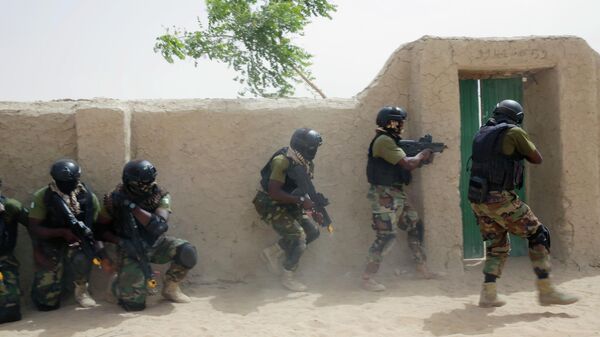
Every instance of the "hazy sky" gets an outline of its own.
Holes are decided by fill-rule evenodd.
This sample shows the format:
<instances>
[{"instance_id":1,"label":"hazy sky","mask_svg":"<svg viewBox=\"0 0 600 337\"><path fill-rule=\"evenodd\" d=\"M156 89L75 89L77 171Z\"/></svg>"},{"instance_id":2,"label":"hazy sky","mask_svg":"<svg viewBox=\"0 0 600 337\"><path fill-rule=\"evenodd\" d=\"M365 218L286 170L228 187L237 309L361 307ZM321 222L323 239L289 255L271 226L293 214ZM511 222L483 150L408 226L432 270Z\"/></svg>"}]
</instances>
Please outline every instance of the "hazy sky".
<instances>
[{"instance_id":1,"label":"hazy sky","mask_svg":"<svg viewBox=\"0 0 600 337\"><path fill-rule=\"evenodd\" d=\"M153 52L154 38L164 32L164 27L176 26L194 29L196 18L203 12L204 0L53 0L0 0L0 101L16 100L21 101L102 97L125 99L152 98L235 98L241 86L232 80L235 74L220 63L204 61L196 69L191 61L169 64ZM402 44L415 40L424 35L447 36L500 37L539 35L574 35L584 38L592 48L600 52L600 1L592 0L506 0L502 1L430 0L332 0L339 7L332 20L320 19L308 26L305 35L297 41L314 56L312 69L318 86L330 97L351 97L365 88L376 75L392 52ZM301 85L296 96L315 96Z\"/></svg>"}]
</instances>

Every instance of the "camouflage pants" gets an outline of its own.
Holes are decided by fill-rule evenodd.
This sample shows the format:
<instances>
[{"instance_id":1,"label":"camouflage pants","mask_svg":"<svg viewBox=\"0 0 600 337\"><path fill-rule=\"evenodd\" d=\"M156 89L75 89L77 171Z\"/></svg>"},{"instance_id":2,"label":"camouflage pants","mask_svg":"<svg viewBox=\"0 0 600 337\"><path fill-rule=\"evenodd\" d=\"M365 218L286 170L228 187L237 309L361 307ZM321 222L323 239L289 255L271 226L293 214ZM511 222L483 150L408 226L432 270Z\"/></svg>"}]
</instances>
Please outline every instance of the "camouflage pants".
<instances>
[{"instance_id":1,"label":"camouflage pants","mask_svg":"<svg viewBox=\"0 0 600 337\"><path fill-rule=\"evenodd\" d=\"M472 208L477 219L482 237L486 243L486 260L483 272L500 277L510 250L509 233L523 238L527 238L536 232L541 223L528 206L512 191L496 192L492 191L486 203L477 204L471 203ZM529 247L529 255L534 271L541 271L549 274L551 269L548 249L544 246L539 244Z\"/></svg>"},{"instance_id":2,"label":"camouflage pants","mask_svg":"<svg viewBox=\"0 0 600 337\"><path fill-rule=\"evenodd\" d=\"M408 245L416 263L424 263L427 259L422 245L421 230L422 224L416 211L410 204L404 191L398 187L375 185L372 184L367 196L371 204L372 212L372 227L375 232L376 237L368 252L366 273L373 274L377 272L383 260L383 256L387 253L393 244L396 238L397 228L407 232Z\"/></svg>"},{"instance_id":3,"label":"camouflage pants","mask_svg":"<svg viewBox=\"0 0 600 337\"><path fill-rule=\"evenodd\" d=\"M264 221L271 225L276 232L280 235L279 245L285 251L286 257L283 266L285 270L293 271L297 269L300 259L308 244L317 239L320 234L319 228L313 223L298 205L288 204L280 204L270 198L265 192L259 191L254 200L255 207L262 219Z\"/></svg>"},{"instance_id":4,"label":"camouflage pants","mask_svg":"<svg viewBox=\"0 0 600 337\"><path fill-rule=\"evenodd\" d=\"M0 323L15 321L21 319L20 306L20 297L21 293L19 283L19 264L15 257L11 254L0 256L0 272L2 275L2 279L0 282Z\"/></svg>"},{"instance_id":5,"label":"camouflage pants","mask_svg":"<svg viewBox=\"0 0 600 337\"><path fill-rule=\"evenodd\" d=\"M122 250L119 254L120 261L119 262L117 279L112 288L115 295L118 299L120 304L125 307L144 309L146 298L148 294L147 282L148 280L145 275L140 262L127 256ZM158 240L155 245L147 250L147 257L150 262L156 264L162 264L171 263L169 268L165 274L165 281L179 282L185 277L189 269L175 262L178 247L189 242L185 240L167 236Z\"/></svg>"},{"instance_id":6,"label":"camouflage pants","mask_svg":"<svg viewBox=\"0 0 600 337\"><path fill-rule=\"evenodd\" d=\"M34 254L35 270L31 292L31 297L33 302L39 310L46 311L58 309L60 305L60 297L65 289L70 289L70 282L64 282L67 280L82 285L88 282L92 264L90 259L83 254L80 249L74 247L51 245L41 243L34 246Z\"/></svg>"}]
</instances>

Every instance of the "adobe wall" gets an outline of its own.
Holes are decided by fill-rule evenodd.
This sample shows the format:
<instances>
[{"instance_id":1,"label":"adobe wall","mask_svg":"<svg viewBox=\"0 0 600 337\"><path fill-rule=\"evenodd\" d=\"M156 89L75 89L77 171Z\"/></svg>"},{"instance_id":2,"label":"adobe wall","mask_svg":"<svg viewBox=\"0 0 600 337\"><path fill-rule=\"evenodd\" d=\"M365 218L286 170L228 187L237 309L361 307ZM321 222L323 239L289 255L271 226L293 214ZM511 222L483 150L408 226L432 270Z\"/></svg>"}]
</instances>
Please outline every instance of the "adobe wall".
<instances>
[{"instance_id":1,"label":"adobe wall","mask_svg":"<svg viewBox=\"0 0 600 337\"><path fill-rule=\"evenodd\" d=\"M544 165L530 168L529 201L534 211L553 231L554 256L583 267L600 262L600 232L593 229L600 225L600 177L598 145L600 140L597 117L600 58L583 40L573 37L540 37L504 39L437 38L423 37L396 50L374 81L354 99L301 99L177 100L125 101L105 100L22 103L0 102L1 175L5 182L4 193L27 201L31 193L48 182L47 169L56 158L65 157L77 158L83 168L84 180L90 183L99 195L106 193L118 182L122 165L131 158L147 158L159 169L158 181L173 194L173 235L187 238L199 247L200 265L192 274L209 278L244 279L263 269L257 253L277 236L259 221L251 203L258 184L258 172L272 153L288 143L292 131L298 127L313 127L322 133L324 141L316 160L316 186L332 200L329 208L336 230L332 235L323 232L321 238L307 250L301 269L308 274L334 270L358 274L362 268L367 250L373 239L368 202L365 197L368 187L365 176L366 150L374 131L374 118L381 105L398 105L406 107L409 113L406 135L410 138L429 133L449 146L432 164L418 171L409 192L423 218L426 228L425 242L431 267L462 273L462 230L459 193L460 151L459 74L484 74L497 71L527 73L528 80L525 86L526 127L545 158ZM405 239L401 233L398 248L386 260L385 272L393 271L396 259L408 267L409 262ZM26 235L21 235L18 253L27 274L29 255Z\"/></svg>"}]
</instances>

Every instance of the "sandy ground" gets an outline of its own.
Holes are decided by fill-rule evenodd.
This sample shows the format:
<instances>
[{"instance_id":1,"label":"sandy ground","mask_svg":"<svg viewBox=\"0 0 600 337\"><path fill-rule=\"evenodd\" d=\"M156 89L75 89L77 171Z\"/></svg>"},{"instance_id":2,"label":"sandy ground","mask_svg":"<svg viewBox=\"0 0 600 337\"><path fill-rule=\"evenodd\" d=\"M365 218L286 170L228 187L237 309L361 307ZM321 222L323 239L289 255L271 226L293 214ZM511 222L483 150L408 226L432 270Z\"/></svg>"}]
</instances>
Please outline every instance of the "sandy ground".
<instances>
[{"instance_id":1,"label":"sandy ground","mask_svg":"<svg viewBox=\"0 0 600 337\"><path fill-rule=\"evenodd\" d=\"M358 272L326 275L319 281L300 275L310 288L308 292L290 293L281 288L274 278L262 273L247 282L235 283L223 281L189 283L184 290L194 298L192 304L174 304L161 300L159 296L153 297L147 309L140 313L125 313L119 307L100 301L100 306L90 309L79 309L70 301L58 311L46 313L25 309L23 321L1 325L0 336L59 336L63 337L78 336L110 337L121 336L393 336L526 336L567 337L600 336L600 269L583 272L562 266L555 266L554 278L558 286L581 297L580 302L570 306L541 307L537 303L532 273L527 258L511 258L503 277L499 283L499 289L509 302L505 307L493 309L481 309L476 306L481 278L481 266L467 267L464 276L422 281L409 272L383 274L382 280L389 288L383 293L367 293L358 287Z\"/></svg>"}]
</instances>

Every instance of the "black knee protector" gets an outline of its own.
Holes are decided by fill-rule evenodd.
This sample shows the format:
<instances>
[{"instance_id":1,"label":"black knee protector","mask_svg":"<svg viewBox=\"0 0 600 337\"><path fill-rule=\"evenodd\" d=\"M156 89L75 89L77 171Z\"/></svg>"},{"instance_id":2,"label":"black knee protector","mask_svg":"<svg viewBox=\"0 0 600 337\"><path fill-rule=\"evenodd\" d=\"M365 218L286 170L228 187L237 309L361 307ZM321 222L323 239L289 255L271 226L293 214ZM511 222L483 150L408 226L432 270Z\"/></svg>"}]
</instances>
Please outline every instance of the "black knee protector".
<instances>
[{"instance_id":1,"label":"black knee protector","mask_svg":"<svg viewBox=\"0 0 600 337\"><path fill-rule=\"evenodd\" d=\"M91 271L91 268L92 264L90 259L81 251L76 251L71 259L71 263L73 270L79 273L86 275Z\"/></svg>"},{"instance_id":2,"label":"black knee protector","mask_svg":"<svg viewBox=\"0 0 600 337\"><path fill-rule=\"evenodd\" d=\"M306 232L306 242L307 244L317 239L320 235L320 231L317 227L313 227L307 231Z\"/></svg>"},{"instance_id":3,"label":"black knee protector","mask_svg":"<svg viewBox=\"0 0 600 337\"><path fill-rule=\"evenodd\" d=\"M0 307L0 323L4 323L17 321L21 320L20 304L14 304L14 303L10 306L6 307Z\"/></svg>"},{"instance_id":4,"label":"black knee protector","mask_svg":"<svg viewBox=\"0 0 600 337\"><path fill-rule=\"evenodd\" d=\"M192 268L196 265L197 261L197 252L195 247L189 243L186 242L178 247L177 248L176 254L173 260L178 264L188 269Z\"/></svg>"},{"instance_id":5,"label":"black knee protector","mask_svg":"<svg viewBox=\"0 0 600 337\"><path fill-rule=\"evenodd\" d=\"M145 303L138 303L119 300L118 303L123 309L129 312L140 311L144 310L146 306Z\"/></svg>"},{"instance_id":6,"label":"black knee protector","mask_svg":"<svg viewBox=\"0 0 600 337\"><path fill-rule=\"evenodd\" d=\"M44 312L56 310L60 308L60 303L59 303L55 305L48 305L40 303L38 303L34 298L32 301L37 309Z\"/></svg>"},{"instance_id":7,"label":"black knee protector","mask_svg":"<svg viewBox=\"0 0 600 337\"><path fill-rule=\"evenodd\" d=\"M414 227L412 229L408 231L408 235L409 235L416 238L420 243L423 243L424 239L424 225L422 221L418 220Z\"/></svg>"},{"instance_id":8,"label":"black knee protector","mask_svg":"<svg viewBox=\"0 0 600 337\"><path fill-rule=\"evenodd\" d=\"M377 254L382 256L388 253L391 248L395 242L396 234L394 233L388 233L384 234L378 233L375 240L370 247L369 252L373 254Z\"/></svg>"},{"instance_id":9,"label":"black knee protector","mask_svg":"<svg viewBox=\"0 0 600 337\"><path fill-rule=\"evenodd\" d=\"M529 244L529 248L531 249L536 245L542 245L546 247L546 249L550 250L551 242L549 229L545 226L542 223L538 228L536 232L528 237Z\"/></svg>"}]
</instances>

